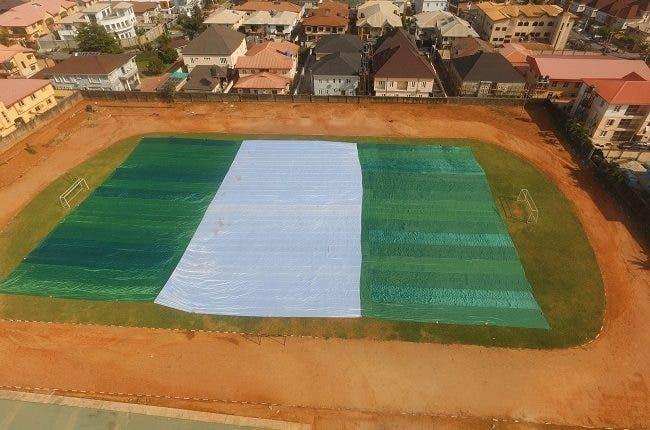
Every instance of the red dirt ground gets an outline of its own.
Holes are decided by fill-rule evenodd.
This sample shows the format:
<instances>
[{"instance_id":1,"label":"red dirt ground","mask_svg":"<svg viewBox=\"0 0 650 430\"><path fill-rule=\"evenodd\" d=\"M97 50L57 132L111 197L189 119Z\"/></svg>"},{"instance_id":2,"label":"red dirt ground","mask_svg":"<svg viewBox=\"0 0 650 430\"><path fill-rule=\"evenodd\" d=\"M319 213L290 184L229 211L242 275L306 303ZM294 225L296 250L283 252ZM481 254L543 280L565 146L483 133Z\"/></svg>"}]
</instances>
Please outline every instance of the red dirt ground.
<instances>
[{"instance_id":1,"label":"red dirt ground","mask_svg":"<svg viewBox=\"0 0 650 430\"><path fill-rule=\"evenodd\" d=\"M428 427L432 416L486 418L582 426L647 427L650 422L650 322L650 274L646 249L635 237L623 211L589 173L583 171L549 129L548 119L541 110L468 106L223 103L180 105L99 102L97 113L87 114L83 102L0 155L0 230L52 180L118 140L140 133L195 131L237 133L476 138L502 146L528 160L547 175L573 203L598 258L606 290L607 306L603 331L595 341L581 347L559 350L524 350L457 345L289 338L285 347L268 340L258 345L238 335L143 329L0 321L0 387L44 388L82 396L111 398L313 422L319 426L337 428L337 419L347 417L363 426L384 419L398 428L408 423ZM444 428L468 428L470 422L464 421ZM27 143L37 150L35 156L24 150ZM488 426L492 421L477 421L476 427Z\"/></svg>"}]
</instances>

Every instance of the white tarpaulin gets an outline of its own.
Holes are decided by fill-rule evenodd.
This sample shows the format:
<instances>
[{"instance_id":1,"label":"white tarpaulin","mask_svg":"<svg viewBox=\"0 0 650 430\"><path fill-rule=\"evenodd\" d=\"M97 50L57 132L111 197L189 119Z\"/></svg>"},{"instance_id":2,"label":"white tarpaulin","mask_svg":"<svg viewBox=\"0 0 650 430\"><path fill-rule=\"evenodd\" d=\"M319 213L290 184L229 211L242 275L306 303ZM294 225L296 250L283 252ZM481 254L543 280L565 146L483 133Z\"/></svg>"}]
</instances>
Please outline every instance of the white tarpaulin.
<instances>
[{"instance_id":1,"label":"white tarpaulin","mask_svg":"<svg viewBox=\"0 0 650 430\"><path fill-rule=\"evenodd\" d=\"M302 317L360 317L360 295L362 179L356 144L310 141L273 141L251 140L244 142L179 263L156 299L156 303L190 312L228 315Z\"/></svg>"}]
</instances>

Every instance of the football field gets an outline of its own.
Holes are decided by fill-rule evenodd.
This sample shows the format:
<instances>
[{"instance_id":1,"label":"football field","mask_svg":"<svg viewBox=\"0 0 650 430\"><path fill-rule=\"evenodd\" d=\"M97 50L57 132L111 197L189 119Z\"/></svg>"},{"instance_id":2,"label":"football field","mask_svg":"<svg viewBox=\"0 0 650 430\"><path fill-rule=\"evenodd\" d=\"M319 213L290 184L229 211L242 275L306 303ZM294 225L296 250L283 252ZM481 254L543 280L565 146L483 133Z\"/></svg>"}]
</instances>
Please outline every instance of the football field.
<instances>
[{"instance_id":1,"label":"football field","mask_svg":"<svg viewBox=\"0 0 650 430\"><path fill-rule=\"evenodd\" d=\"M144 139L114 173L52 231L0 286L1 293L96 301L147 302L193 314L251 317L374 318L382 320L549 329L484 173L469 147L402 144L365 144L308 140L229 140L161 137Z\"/></svg>"}]
</instances>

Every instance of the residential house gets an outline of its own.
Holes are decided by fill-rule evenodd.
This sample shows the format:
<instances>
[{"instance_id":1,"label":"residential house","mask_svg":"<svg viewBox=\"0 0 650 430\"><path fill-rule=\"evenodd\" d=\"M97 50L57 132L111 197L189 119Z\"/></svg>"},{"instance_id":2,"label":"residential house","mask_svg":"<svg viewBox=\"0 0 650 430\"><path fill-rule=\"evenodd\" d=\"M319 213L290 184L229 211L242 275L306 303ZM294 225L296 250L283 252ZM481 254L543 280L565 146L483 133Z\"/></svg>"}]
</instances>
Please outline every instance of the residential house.
<instances>
[{"instance_id":1,"label":"residential house","mask_svg":"<svg viewBox=\"0 0 650 430\"><path fill-rule=\"evenodd\" d=\"M48 78L56 89L79 90L124 91L136 90L141 85L134 53L124 53L122 54L106 54L73 56L47 69L42 70L36 76Z\"/></svg>"},{"instance_id":2,"label":"residential house","mask_svg":"<svg viewBox=\"0 0 650 430\"><path fill-rule=\"evenodd\" d=\"M647 0L583 0L570 3L570 9L575 12L581 15L581 22L585 27L595 25L604 25L612 28L618 30L626 29L630 24L647 22L650 17L650 12Z\"/></svg>"},{"instance_id":3,"label":"residential house","mask_svg":"<svg viewBox=\"0 0 650 430\"><path fill-rule=\"evenodd\" d=\"M0 36L6 37L10 41L23 41L27 43L34 43L39 38L49 34L57 29L61 20L77 11L78 7L76 3L65 0L39 0L37 1L30 1L16 6L5 12L0 15Z\"/></svg>"},{"instance_id":4,"label":"residential house","mask_svg":"<svg viewBox=\"0 0 650 430\"><path fill-rule=\"evenodd\" d=\"M308 11L302 21L302 27L305 39L309 42L315 41L328 34L343 34L347 32L349 24L349 10L348 5L334 1L325 1L316 8Z\"/></svg>"},{"instance_id":5,"label":"residential house","mask_svg":"<svg viewBox=\"0 0 650 430\"><path fill-rule=\"evenodd\" d=\"M571 115L575 116L588 127L592 142L597 148L618 147L623 147L633 144L650 145L650 82L634 72L620 79L585 79L581 86L571 109Z\"/></svg>"},{"instance_id":6,"label":"residential house","mask_svg":"<svg viewBox=\"0 0 650 430\"><path fill-rule=\"evenodd\" d=\"M160 4L155 1L132 2L133 13L134 12L137 24L152 24L156 22L159 18L161 14Z\"/></svg>"},{"instance_id":7,"label":"residential house","mask_svg":"<svg viewBox=\"0 0 650 430\"><path fill-rule=\"evenodd\" d=\"M486 50L479 47L472 52L464 48L464 40L460 40L451 45L451 58L445 61L445 67L448 74L452 94L465 97L502 97L519 98L523 97L526 91L526 82L524 78L502 55L490 48ZM466 38L473 41L473 38Z\"/></svg>"},{"instance_id":8,"label":"residential house","mask_svg":"<svg viewBox=\"0 0 650 430\"><path fill-rule=\"evenodd\" d=\"M510 42L512 43L507 43L497 49L498 52L507 60L524 76L531 66L527 61L529 56L546 54L551 55L560 54L564 51L554 51L549 45L536 42Z\"/></svg>"},{"instance_id":9,"label":"residential house","mask_svg":"<svg viewBox=\"0 0 650 430\"><path fill-rule=\"evenodd\" d=\"M576 18L574 14L564 11L560 6L545 4L526 4L522 5L487 1L477 4L477 14L475 28L482 38L497 46L508 42L525 41L537 41L547 43L554 49L560 50L564 48Z\"/></svg>"},{"instance_id":10,"label":"residential house","mask_svg":"<svg viewBox=\"0 0 650 430\"><path fill-rule=\"evenodd\" d=\"M603 56L546 56L542 55L528 57L529 69L526 74L526 78L532 97L552 99L559 103L569 103L576 97L584 79L621 79L631 73L636 73L644 79L650 80L650 69L642 60L629 60Z\"/></svg>"},{"instance_id":11,"label":"residential house","mask_svg":"<svg viewBox=\"0 0 650 430\"><path fill-rule=\"evenodd\" d=\"M444 95L444 91L440 88L435 70L429 61L418 52L414 42L403 29L395 29L380 40L374 54L372 61L372 76L375 96L403 97L428 97Z\"/></svg>"},{"instance_id":12,"label":"residential house","mask_svg":"<svg viewBox=\"0 0 650 430\"><path fill-rule=\"evenodd\" d=\"M390 1L386 0L371 0L358 7L357 12L357 22L356 20L357 33L362 40L374 40L382 36L393 29L402 27L402 21L399 8Z\"/></svg>"},{"instance_id":13,"label":"residential house","mask_svg":"<svg viewBox=\"0 0 650 430\"><path fill-rule=\"evenodd\" d=\"M182 92L201 93L221 93L227 91L229 82L231 81L231 74L227 68L214 65L210 66L206 65L199 65L194 67L187 77L184 85L181 89Z\"/></svg>"},{"instance_id":14,"label":"residential house","mask_svg":"<svg viewBox=\"0 0 650 430\"><path fill-rule=\"evenodd\" d=\"M298 14L298 19L301 19L305 11L305 6L287 1L274 1L254 0L250 0L233 7L234 10L243 11L250 15L255 12L261 11L270 12L290 12Z\"/></svg>"},{"instance_id":15,"label":"residential house","mask_svg":"<svg viewBox=\"0 0 650 430\"><path fill-rule=\"evenodd\" d=\"M250 75L239 78L232 88L233 91L239 94L289 94L290 88L292 80L284 76L277 75L269 72L264 72Z\"/></svg>"},{"instance_id":16,"label":"residential house","mask_svg":"<svg viewBox=\"0 0 650 430\"><path fill-rule=\"evenodd\" d=\"M416 38L421 41L430 42L439 49L447 49L453 40L468 37L478 37L478 35L468 22L448 12L439 11L437 12L425 12L415 16L416 34Z\"/></svg>"},{"instance_id":17,"label":"residential house","mask_svg":"<svg viewBox=\"0 0 650 430\"><path fill-rule=\"evenodd\" d=\"M172 9L172 13L183 15L190 16L196 7L201 8L203 3L202 0L169 0L173 4Z\"/></svg>"},{"instance_id":18,"label":"residential house","mask_svg":"<svg viewBox=\"0 0 650 430\"><path fill-rule=\"evenodd\" d=\"M361 52L345 53L337 52L328 54L313 63L311 66L312 87L314 95L343 95L352 96L357 95L357 91L360 83L361 59Z\"/></svg>"},{"instance_id":19,"label":"residential house","mask_svg":"<svg viewBox=\"0 0 650 430\"><path fill-rule=\"evenodd\" d=\"M222 26L237 30L242 25L247 14L243 11L229 9L223 8L219 8L211 13L204 21L204 24L212 26Z\"/></svg>"},{"instance_id":20,"label":"residential house","mask_svg":"<svg viewBox=\"0 0 650 430\"><path fill-rule=\"evenodd\" d=\"M127 0L134 5L134 11L138 9L135 4L138 3L149 3L154 2L158 4L158 9L157 14L166 17L170 17L174 12L174 8L175 6L172 0ZM92 4L96 3L99 0L85 0L88 1L92 1ZM140 22L140 19L137 20Z\"/></svg>"},{"instance_id":21,"label":"residential house","mask_svg":"<svg viewBox=\"0 0 650 430\"><path fill-rule=\"evenodd\" d=\"M247 35L252 35L262 39L269 38L289 39L298 24L299 17L298 13L285 11L273 11L259 10L251 13L245 17L240 29Z\"/></svg>"},{"instance_id":22,"label":"residential house","mask_svg":"<svg viewBox=\"0 0 650 430\"><path fill-rule=\"evenodd\" d=\"M415 36L417 40L427 43L435 40L439 22L444 21L454 16L452 13L445 11L428 11L426 12L422 12L415 15L414 14Z\"/></svg>"},{"instance_id":23,"label":"residential house","mask_svg":"<svg viewBox=\"0 0 650 430\"><path fill-rule=\"evenodd\" d=\"M190 72L196 65L206 65L210 66L215 65L226 68L233 68L238 58L246 53L246 45L245 36L241 33L226 27L208 26L206 30L189 42L182 50L183 61Z\"/></svg>"},{"instance_id":24,"label":"residential house","mask_svg":"<svg viewBox=\"0 0 650 430\"><path fill-rule=\"evenodd\" d=\"M317 61L326 55L336 53L358 53L362 52L364 44L359 38L358 36L351 34L338 34L336 35L328 35L323 37L316 43L312 49L312 53Z\"/></svg>"},{"instance_id":25,"label":"residential house","mask_svg":"<svg viewBox=\"0 0 650 430\"><path fill-rule=\"evenodd\" d=\"M106 31L112 34L118 39L127 39L136 37L135 25L137 21L132 3L122 2L115 3L107 2L98 2L80 11L61 20L61 28L58 32L60 40L74 40L78 34L78 30L81 25L94 23L104 27Z\"/></svg>"},{"instance_id":26,"label":"residential house","mask_svg":"<svg viewBox=\"0 0 650 430\"><path fill-rule=\"evenodd\" d=\"M417 14L425 12L445 11L448 10L448 4L447 0L414 0L415 11Z\"/></svg>"},{"instance_id":27,"label":"residential house","mask_svg":"<svg viewBox=\"0 0 650 430\"><path fill-rule=\"evenodd\" d=\"M0 44L0 78L26 78L30 77L40 70L38 63L33 50L18 44L7 46Z\"/></svg>"},{"instance_id":28,"label":"residential house","mask_svg":"<svg viewBox=\"0 0 650 430\"><path fill-rule=\"evenodd\" d=\"M251 46L245 55L240 56L236 61L235 68L240 78L245 76L266 72L293 79L296 73L298 58L299 46L288 42L274 42L268 41Z\"/></svg>"},{"instance_id":29,"label":"residential house","mask_svg":"<svg viewBox=\"0 0 650 430\"><path fill-rule=\"evenodd\" d=\"M177 53L179 58L182 58L182 51L190 42L190 40L185 38L177 38L170 40L170 41L167 46L172 49L176 50Z\"/></svg>"},{"instance_id":30,"label":"residential house","mask_svg":"<svg viewBox=\"0 0 650 430\"><path fill-rule=\"evenodd\" d=\"M41 79L0 79L0 137L4 137L8 135L21 125L29 122L35 117L43 113L56 106L56 100L54 96L54 91L50 81Z\"/></svg>"}]
</instances>

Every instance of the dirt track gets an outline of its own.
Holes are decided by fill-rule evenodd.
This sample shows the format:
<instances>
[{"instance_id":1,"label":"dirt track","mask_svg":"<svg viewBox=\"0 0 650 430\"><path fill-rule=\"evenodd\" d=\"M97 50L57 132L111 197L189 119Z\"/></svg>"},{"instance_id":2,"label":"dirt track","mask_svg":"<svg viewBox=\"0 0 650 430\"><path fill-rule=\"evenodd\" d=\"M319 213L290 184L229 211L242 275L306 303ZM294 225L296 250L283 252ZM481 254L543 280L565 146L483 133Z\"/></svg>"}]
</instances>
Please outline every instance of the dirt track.
<instances>
[{"instance_id":1,"label":"dirt track","mask_svg":"<svg viewBox=\"0 0 650 430\"><path fill-rule=\"evenodd\" d=\"M289 339L285 347L269 340L258 345L237 335L177 332L156 330L8 322L0 322L0 385L50 388L271 403L288 418L309 419L330 408L342 408L354 413L407 413L498 418L588 426L644 427L650 423L650 322L648 255L630 232L623 213L588 174L583 173L557 140L545 129L544 116L534 111L536 122L520 109L412 105L220 104L159 106L136 104L127 107L100 104L98 114L85 114L82 104L24 140L38 150L33 156L20 143L0 155L0 229L52 180L115 141L140 133L174 131L203 131L233 133L447 137L477 138L498 144L522 156L548 175L574 204L597 255L606 287L607 308L604 330L597 340L580 348L545 351L346 340ZM260 415L270 414L257 405L212 403L211 409ZM158 400L182 404L184 400L163 398Z\"/></svg>"}]
</instances>

